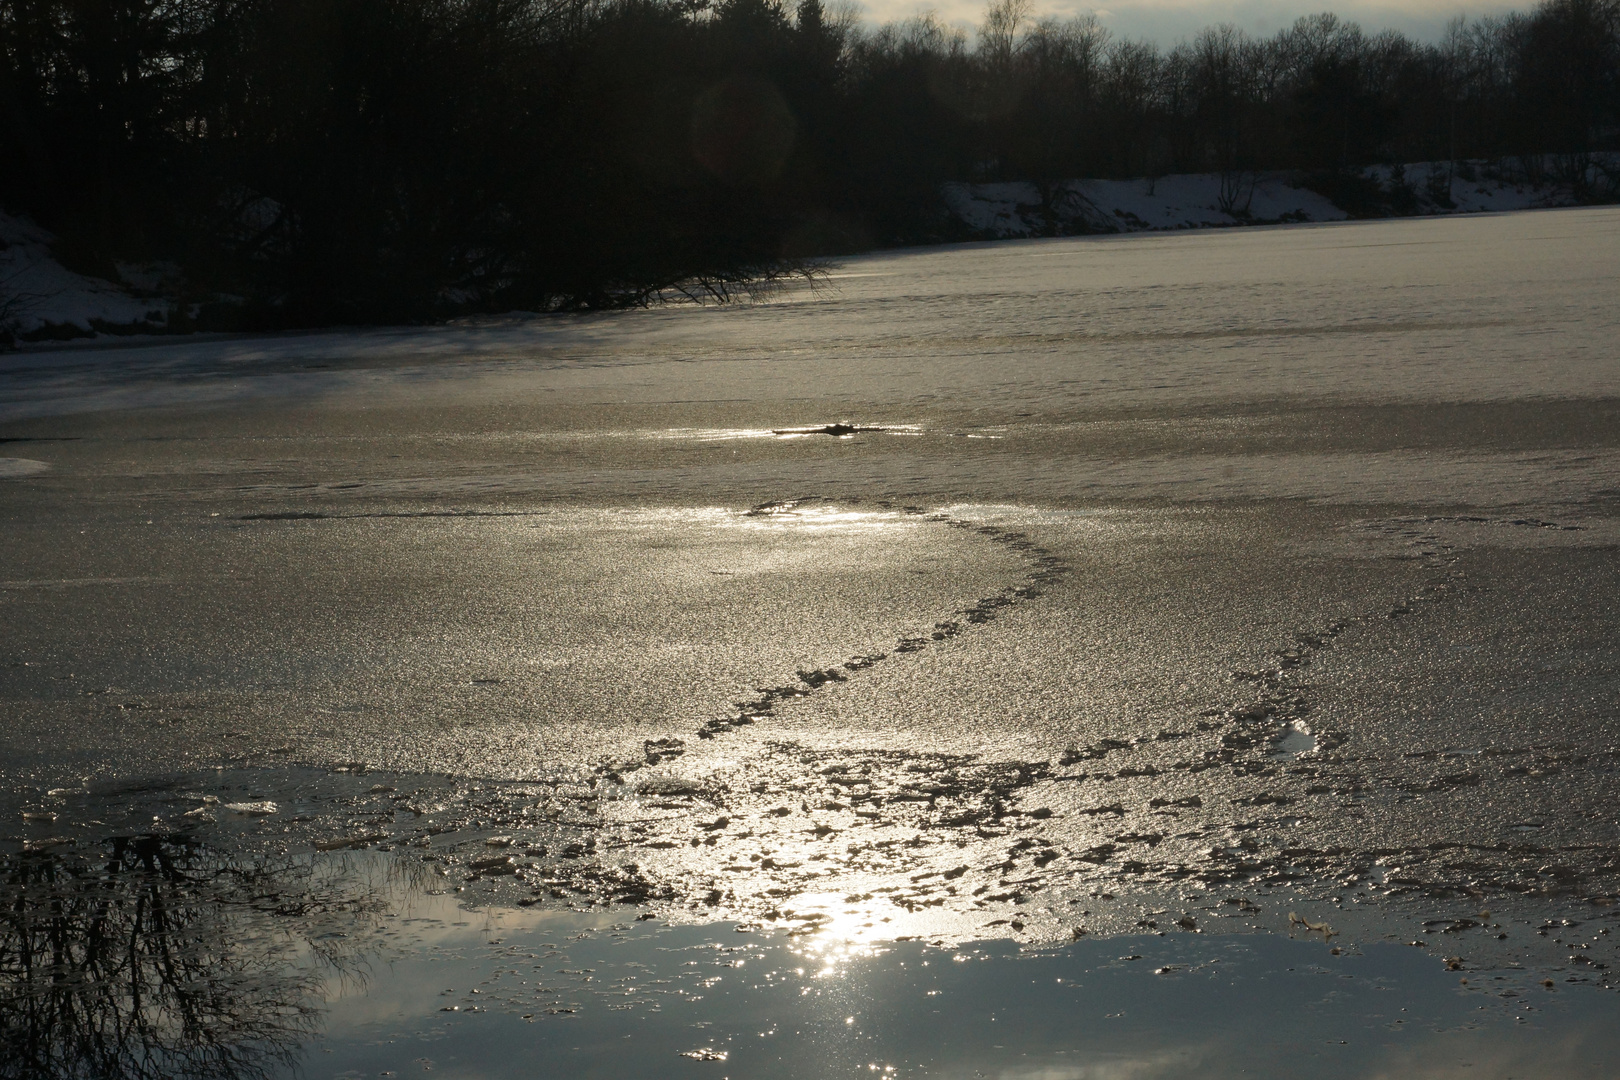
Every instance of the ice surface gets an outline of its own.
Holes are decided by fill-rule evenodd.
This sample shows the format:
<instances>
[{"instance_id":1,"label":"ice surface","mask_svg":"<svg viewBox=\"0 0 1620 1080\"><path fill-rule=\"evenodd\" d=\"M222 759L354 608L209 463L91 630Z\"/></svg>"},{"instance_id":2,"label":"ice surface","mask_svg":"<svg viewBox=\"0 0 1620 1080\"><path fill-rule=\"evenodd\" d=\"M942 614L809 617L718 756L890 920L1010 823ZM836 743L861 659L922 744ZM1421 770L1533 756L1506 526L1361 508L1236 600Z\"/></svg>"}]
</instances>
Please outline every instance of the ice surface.
<instances>
[{"instance_id":1,"label":"ice surface","mask_svg":"<svg viewBox=\"0 0 1620 1080\"><path fill-rule=\"evenodd\" d=\"M610 314L515 318L467 326L385 329L162 343L143 349L53 351L0 358L7 384L0 419L168 404L276 399L313 403L354 394L379 408L452 383L459 398L546 406L618 401L627 421L592 419L590 435L632 441L635 430L766 431L841 421L891 427L908 424L955 435L1008 435L997 427L1014 420L1021 440L1108 442L1122 421L1098 411L1150 408L1166 432L1199 423L1211 451L1265 429L1267 401L1474 402L1612 394L1620 383L1620 362L1611 346L1620 325L1620 211L1575 209L1531 213L992 243L883 253L846 260L823 288L792 292L770 303L723 308L687 306ZM1162 410L1202 409L1243 400L1245 416L1166 419ZM669 401L710 406L700 424L668 416ZM883 437L890 453L920 452L920 437ZM1359 476L1367 461L1342 461L1341 476Z\"/></svg>"},{"instance_id":2,"label":"ice surface","mask_svg":"<svg viewBox=\"0 0 1620 1080\"><path fill-rule=\"evenodd\" d=\"M826 284L755 305L486 320L466 325L38 351L0 360L5 439L49 470L7 481L3 778L17 811L63 814L23 838L37 846L94 821L171 822L230 843L424 845L456 865L536 845L518 900L664 896L670 910L800 923L852 894L873 918L929 919L1046 942L1071 934L1070 901L1100 931L1092 893L1126 897L1156 886L1221 897L1303 881L1371 911L1434 888L1475 907L1470 890L1575 901L1620 894L1614 850L1615 491L1620 490L1619 210L1576 210L973 244L850 259ZM182 820L197 803L124 795L138 778L179 775L226 804L275 801L281 813ZM294 766L357 791L309 792ZM1369 892L1378 852L1401 856ZM477 890L518 888L504 872Z\"/></svg>"},{"instance_id":3,"label":"ice surface","mask_svg":"<svg viewBox=\"0 0 1620 1080\"><path fill-rule=\"evenodd\" d=\"M758 1074L923 1068L938 1059L1001 1075L1225 1075L1440 1075L1596 1075L1611 1055L1617 951L1620 578L1620 373L1616 351L1620 210L1574 210L971 244L850 259L826 284L755 305L482 320L454 326L40 350L0 359L0 432L7 453L49 466L0 485L0 810L9 818L7 907L47 956L146 910L108 897L160 887L187 913L185 993L207 988L227 1020L299 989L288 977L354 956L367 925L402 952L386 975L331 997L317 1072L433 1070ZM49 1026L92 985L42 964L51 988L12 979L19 1013ZM616 945L552 932L585 909L644 930ZM370 849L387 849L375 885L422 884L402 905L352 885ZM158 881L140 867L164 853L202 872ZM308 968L276 952L294 935ZM727 1063L677 1058L712 1047Z\"/></svg>"}]
</instances>

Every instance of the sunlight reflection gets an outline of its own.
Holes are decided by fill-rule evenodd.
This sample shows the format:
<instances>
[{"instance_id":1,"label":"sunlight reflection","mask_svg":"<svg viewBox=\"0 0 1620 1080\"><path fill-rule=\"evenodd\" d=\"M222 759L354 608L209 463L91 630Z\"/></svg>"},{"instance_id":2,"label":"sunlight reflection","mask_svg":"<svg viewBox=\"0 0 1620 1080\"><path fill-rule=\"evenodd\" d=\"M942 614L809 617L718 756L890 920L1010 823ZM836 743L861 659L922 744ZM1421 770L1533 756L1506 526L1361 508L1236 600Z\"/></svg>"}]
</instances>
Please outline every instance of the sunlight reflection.
<instances>
[{"instance_id":1,"label":"sunlight reflection","mask_svg":"<svg viewBox=\"0 0 1620 1080\"><path fill-rule=\"evenodd\" d=\"M757 429L745 428L735 429L713 428L674 428L637 433L647 438L674 440L690 440L707 442L746 439L769 438L775 437L772 429Z\"/></svg>"},{"instance_id":2,"label":"sunlight reflection","mask_svg":"<svg viewBox=\"0 0 1620 1080\"><path fill-rule=\"evenodd\" d=\"M867 530L885 528L911 523L916 519L898 511L876 511L856 510L834 506L807 506L790 504L779 507L771 507L731 516L718 523L725 527L764 530L784 530L821 531L858 529Z\"/></svg>"},{"instance_id":3,"label":"sunlight reflection","mask_svg":"<svg viewBox=\"0 0 1620 1080\"><path fill-rule=\"evenodd\" d=\"M791 951L806 962L802 971L812 978L822 979L839 977L845 973L853 962L884 955L895 940L897 928L888 918L878 918L870 907L863 904L851 905L847 898L836 892L803 893L796 899L798 908L793 917L804 922L804 927L792 936Z\"/></svg>"},{"instance_id":4,"label":"sunlight reflection","mask_svg":"<svg viewBox=\"0 0 1620 1080\"><path fill-rule=\"evenodd\" d=\"M797 501L763 506L745 512L725 507L655 507L602 511L592 515L605 527L687 526L784 531L813 531L888 528L916 523L921 519L896 510L860 510L828 504L809 505ZM571 527L571 523L559 522L559 527Z\"/></svg>"}]
</instances>

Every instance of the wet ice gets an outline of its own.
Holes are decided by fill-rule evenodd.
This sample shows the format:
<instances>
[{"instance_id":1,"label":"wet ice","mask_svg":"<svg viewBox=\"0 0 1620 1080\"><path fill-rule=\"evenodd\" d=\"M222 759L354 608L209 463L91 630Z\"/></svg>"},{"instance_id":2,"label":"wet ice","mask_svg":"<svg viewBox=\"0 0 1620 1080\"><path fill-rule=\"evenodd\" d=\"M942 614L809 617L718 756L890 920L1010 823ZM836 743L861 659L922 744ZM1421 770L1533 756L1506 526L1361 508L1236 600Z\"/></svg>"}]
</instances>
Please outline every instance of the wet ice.
<instances>
[{"instance_id":1,"label":"wet ice","mask_svg":"<svg viewBox=\"0 0 1620 1080\"><path fill-rule=\"evenodd\" d=\"M1115 986L1127 967L1163 984L1194 985L1216 958L1190 943L1329 926L1338 953L1502 989L1495 1002L1612 985L1615 858L1616 453L1612 210L1513 217L985 246L871 256L881 275L763 306L521 321L488 332L382 331L7 358L5 420L50 468L8 477L4 695L8 874L135 863L183 839L194 859L349 858L373 851L466 909L725 929L724 940L842 942L874 974L951 947L955 957L1010 934L1026 951L1095 940L1105 951L1056 977ZM602 1000L526 1002L533 1024L609 1015ZM742 1053L684 1030L659 1060L702 1049ZM752 952L708 990L712 999L764 961Z\"/></svg>"}]
</instances>

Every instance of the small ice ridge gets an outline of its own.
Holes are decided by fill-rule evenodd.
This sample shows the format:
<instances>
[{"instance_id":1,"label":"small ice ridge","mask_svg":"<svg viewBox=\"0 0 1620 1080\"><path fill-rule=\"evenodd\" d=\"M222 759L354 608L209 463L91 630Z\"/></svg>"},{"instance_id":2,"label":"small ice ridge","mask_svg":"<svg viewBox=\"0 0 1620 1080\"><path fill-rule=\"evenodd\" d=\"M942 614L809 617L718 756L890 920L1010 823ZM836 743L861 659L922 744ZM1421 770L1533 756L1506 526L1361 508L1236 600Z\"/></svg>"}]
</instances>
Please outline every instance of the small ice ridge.
<instances>
[{"instance_id":1,"label":"small ice ridge","mask_svg":"<svg viewBox=\"0 0 1620 1080\"><path fill-rule=\"evenodd\" d=\"M842 439L849 438L862 433L881 433L892 430L887 428L874 426L863 426L842 422L836 422L818 427L772 429L772 434L777 437L788 438L822 435ZM909 425L897 430L915 432L915 426Z\"/></svg>"},{"instance_id":2,"label":"small ice ridge","mask_svg":"<svg viewBox=\"0 0 1620 1080\"><path fill-rule=\"evenodd\" d=\"M923 431L922 425L912 424L869 426L840 421L818 426L777 428L678 428L642 433L645 437L665 439L688 439L705 442L763 438L768 439L787 440L823 437L845 440L860 434L920 435Z\"/></svg>"}]
</instances>

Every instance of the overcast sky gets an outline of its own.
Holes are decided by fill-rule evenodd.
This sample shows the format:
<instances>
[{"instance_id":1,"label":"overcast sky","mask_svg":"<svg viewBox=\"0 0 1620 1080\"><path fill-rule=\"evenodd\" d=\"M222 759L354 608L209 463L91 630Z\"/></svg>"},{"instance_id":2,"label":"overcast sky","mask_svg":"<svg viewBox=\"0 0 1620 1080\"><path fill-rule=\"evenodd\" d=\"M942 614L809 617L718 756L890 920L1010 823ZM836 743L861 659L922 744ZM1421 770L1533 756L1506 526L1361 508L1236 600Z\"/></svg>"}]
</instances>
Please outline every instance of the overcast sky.
<instances>
[{"instance_id":1,"label":"overcast sky","mask_svg":"<svg viewBox=\"0 0 1620 1080\"><path fill-rule=\"evenodd\" d=\"M1231 22L1254 35L1269 36L1301 16L1329 10L1372 31L1389 27L1426 40L1438 37L1446 22L1460 13L1471 17L1533 7L1533 0L1508 4L1497 0L1343 0L1319 0L1315 4L1298 0L1035 0L1038 14L1068 15L1092 12L1117 36L1150 39L1167 46L1212 23ZM931 9L949 23L970 27L980 22L985 0L864 0L863 6L869 20L879 23L908 17Z\"/></svg>"}]
</instances>

